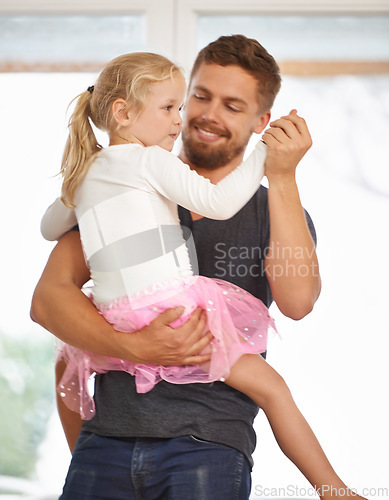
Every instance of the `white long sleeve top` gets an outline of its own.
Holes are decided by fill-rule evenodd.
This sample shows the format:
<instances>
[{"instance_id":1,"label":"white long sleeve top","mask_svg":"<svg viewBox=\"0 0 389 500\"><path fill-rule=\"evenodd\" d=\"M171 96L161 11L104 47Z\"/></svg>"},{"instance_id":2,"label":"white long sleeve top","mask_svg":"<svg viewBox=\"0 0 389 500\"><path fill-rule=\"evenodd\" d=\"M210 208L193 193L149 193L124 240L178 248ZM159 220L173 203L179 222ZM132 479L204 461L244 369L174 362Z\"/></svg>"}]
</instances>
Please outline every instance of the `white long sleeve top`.
<instances>
[{"instance_id":1,"label":"white long sleeve top","mask_svg":"<svg viewBox=\"0 0 389 500\"><path fill-rule=\"evenodd\" d=\"M187 247L181 229L177 211L177 204L210 219L229 219L243 207L259 188L264 172L264 164L267 147L260 141L249 158L216 185L196 173L174 155L157 146L145 147L136 144L116 145L103 149L92 163L75 196L75 210L65 207L59 198L48 208L41 222L41 232L47 240L56 240L78 222L85 257L91 272L94 298L97 304L102 303L146 289L155 283L163 283L192 273Z\"/></svg>"}]
</instances>

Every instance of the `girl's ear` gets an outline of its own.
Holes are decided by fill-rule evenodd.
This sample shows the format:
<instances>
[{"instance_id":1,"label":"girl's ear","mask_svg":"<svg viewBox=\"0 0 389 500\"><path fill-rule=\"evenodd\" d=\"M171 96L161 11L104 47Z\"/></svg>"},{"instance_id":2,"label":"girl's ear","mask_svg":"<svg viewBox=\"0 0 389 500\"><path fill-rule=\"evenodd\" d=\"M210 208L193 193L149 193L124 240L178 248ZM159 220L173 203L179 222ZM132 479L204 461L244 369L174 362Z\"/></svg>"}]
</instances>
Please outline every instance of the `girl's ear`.
<instances>
[{"instance_id":1,"label":"girl's ear","mask_svg":"<svg viewBox=\"0 0 389 500\"><path fill-rule=\"evenodd\" d=\"M269 122L271 117L271 115L270 111L266 111L266 112L260 115L257 121L257 123L253 131L253 132L258 134L262 132L265 129Z\"/></svg>"},{"instance_id":2,"label":"girl's ear","mask_svg":"<svg viewBox=\"0 0 389 500\"><path fill-rule=\"evenodd\" d=\"M112 105L112 116L115 121L120 127L129 125L131 121L131 116L130 109L127 102L123 99L116 99Z\"/></svg>"}]
</instances>

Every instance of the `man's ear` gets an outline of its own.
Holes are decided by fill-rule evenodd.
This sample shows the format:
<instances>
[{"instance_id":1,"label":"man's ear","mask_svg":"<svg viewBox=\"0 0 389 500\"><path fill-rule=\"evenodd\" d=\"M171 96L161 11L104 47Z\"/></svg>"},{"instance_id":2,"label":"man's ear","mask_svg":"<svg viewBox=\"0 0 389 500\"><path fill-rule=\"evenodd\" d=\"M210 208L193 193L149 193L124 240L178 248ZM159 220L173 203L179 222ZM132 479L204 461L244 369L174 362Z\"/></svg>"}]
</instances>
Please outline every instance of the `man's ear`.
<instances>
[{"instance_id":1,"label":"man's ear","mask_svg":"<svg viewBox=\"0 0 389 500\"><path fill-rule=\"evenodd\" d=\"M270 110L266 111L266 112L261 114L258 118L257 123L253 131L255 133L259 134L265 129L268 124L270 120L271 116Z\"/></svg>"},{"instance_id":2,"label":"man's ear","mask_svg":"<svg viewBox=\"0 0 389 500\"><path fill-rule=\"evenodd\" d=\"M130 109L127 102L123 99L116 99L112 105L112 114L113 118L117 124L121 127L130 125L131 120L131 116Z\"/></svg>"}]
</instances>

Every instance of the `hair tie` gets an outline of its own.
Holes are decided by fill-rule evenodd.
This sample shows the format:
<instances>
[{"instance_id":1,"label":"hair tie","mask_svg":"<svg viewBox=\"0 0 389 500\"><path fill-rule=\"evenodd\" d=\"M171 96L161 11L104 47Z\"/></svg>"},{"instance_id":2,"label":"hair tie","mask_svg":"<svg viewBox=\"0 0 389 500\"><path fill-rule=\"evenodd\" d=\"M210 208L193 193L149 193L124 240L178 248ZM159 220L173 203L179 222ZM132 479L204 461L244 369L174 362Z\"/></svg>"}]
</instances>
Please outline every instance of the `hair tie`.
<instances>
[{"instance_id":1,"label":"hair tie","mask_svg":"<svg viewBox=\"0 0 389 500\"><path fill-rule=\"evenodd\" d=\"M87 89L88 93L89 91L91 95L92 94L94 89L94 84L93 86L89 86Z\"/></svg>"}]
</instances>

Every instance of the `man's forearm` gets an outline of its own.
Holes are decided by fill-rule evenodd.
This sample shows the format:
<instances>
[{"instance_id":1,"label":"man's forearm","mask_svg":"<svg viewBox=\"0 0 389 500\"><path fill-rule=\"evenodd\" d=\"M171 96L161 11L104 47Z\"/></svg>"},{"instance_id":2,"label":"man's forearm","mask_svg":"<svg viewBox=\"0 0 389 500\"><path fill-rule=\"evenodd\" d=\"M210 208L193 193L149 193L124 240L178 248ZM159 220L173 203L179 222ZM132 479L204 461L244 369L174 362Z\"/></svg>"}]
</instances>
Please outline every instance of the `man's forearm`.
<instances>
[{"instance_id":1,"label":"man's forearm","mask_svg":"<svg viewBox=\"0 0 389 500\"><path fill-rule=\"evenodd\" d=\"M203 363L209 360L209 354L200 354L208 345L212 338L210 333L204 334L205 316L199 308L184 325L177 329L173 329L168 325L180 317L182 312L174 309L168 310L155 319L150 325L137 332L127 333L116 331L99 313L82 291L72 284L58 285L54 288L43 283L38 284L32 301L31 318L64 342L84 350L98 354L120 358L139 363L147 363L166 366Z\"/></svg>"},{"instance_id":2,"label":"man's forearm","mask_svg":"<svg viewBox=\"0 0 389 500\"><path fill-rule=\"evenodd\" d=\"M301 204L296 181L296 167L312 144L312 140L308 128L304 119L298 116L296 110L292 110L288 115L270 123L270 129L266 130L263 136L263 140L268 146L268 153L266 161L265 170L269 182L268 199L270 226L270 235L269 252L265 260L266 272L274 300L283 314L294 319L300 319L311 311L320 293L321 284L315 247L307 223L304 210Z\"/></svg>"},{"instance_id":3,"label":"man's forearm","mask_svg":"<svg viewBox=\"0 0 389 500\"><path fill-rule=\"evenodd\" d=\"M119 357L122 353L115 342L115 331L97 311L88 298L74 285L59 285L55 288L46 289L38 285L34 294L31 311L32 319L61 340L76 347L96 353Z\"/></svg>"},{"instance_id":4,"label":"man's forearm","mask_svg":"<svg viewBox=\"0 0 389 500\"><path fill-rule=\"evenodd\" d=\"M31 310L31 318L64 342L88 351L141 363L148 363L167 366L171 365L196 364L208 361L209 355L200 355L212 338L211 334L204 335L205 317L200 310L196 311L184 325L174 330L169 325L179 318L184 310L167 310L139 332L127 333L116 331L99 313L87 296L80 289L89 280L89 271L85 264L78 232L69 232L62 237L51 254L33 295Z\"/></svg>"},{"instance_id":5,"label":"man's forearm","mask_svg":"<svg viewBox=\"0 0 389 500\"><path fill-rule=\"evenodd\" d=\"M311 311L320 293L321 282L317 257L314 242L310 233L303 208L301 204L297 186L294 177L275 182L269 182L268 198L270 223L270 237L269 250L265 263L266 272L275 302L283 314L294 319L300 319Z\"/></svg>"},{"instance_id":6,"label":"man's forearm","mask_svg":"<svg viewBox=\"0 0 389 500\"><path fill-rule=\"evenodd\" d=\"M126 335L115 331L111 325L100 315L89 299L81 290L82 285L88 280L89 274L84 261L78 231L66 234L54 249L34 292L31 308L31 318L64 342L88 351L119 357L123 350L117 343L117 337Z\"/></svg>"}]
</instances>

